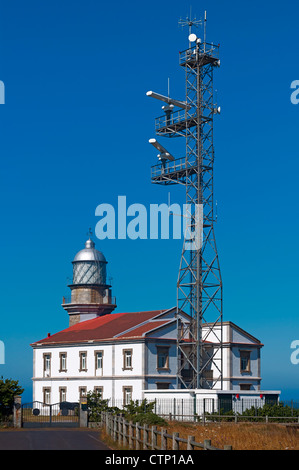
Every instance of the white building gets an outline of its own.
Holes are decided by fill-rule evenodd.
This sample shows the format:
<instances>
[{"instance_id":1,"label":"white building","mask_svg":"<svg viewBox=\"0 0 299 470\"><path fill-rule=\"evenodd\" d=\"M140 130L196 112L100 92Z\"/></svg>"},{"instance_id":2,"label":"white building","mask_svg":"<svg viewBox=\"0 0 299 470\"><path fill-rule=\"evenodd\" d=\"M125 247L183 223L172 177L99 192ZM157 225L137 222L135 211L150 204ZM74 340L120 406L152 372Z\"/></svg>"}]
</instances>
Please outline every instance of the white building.
<instances>
[{"instance_id":1,"label":"white building","mask_svg":"<svg viewBox=\"0 0 299 470\"><path fill-rule=\"evenodd\" d=\"M166 390L175 391L177 386L177 323L176 308L165 310L129 313L111 313L116 306L111 294L111 286L106 285L106 261L102 253L96 250L92 241L88 240L85 248L76 255L73 262L73 283L70 287L72 295L70 301L64 300L63 306L70 316L70 326L64 330L33 343L33 400L51 404L63 401L77 402L80 397L90 391L96 391L105 399L110 399L112 403L116 404L146 397L153 397L154 390L166 397ZM223 391L238 392L259 394L261 381L261 362L260 353L262 346L261 342L232 322L223 322ZM182 312L179 317L183 324L189 322L189 316ZM213 370L210 370L208 379L213 381ZM219 388L221 384L216 384L215 389Z\"/></svg>"}]
</instances>

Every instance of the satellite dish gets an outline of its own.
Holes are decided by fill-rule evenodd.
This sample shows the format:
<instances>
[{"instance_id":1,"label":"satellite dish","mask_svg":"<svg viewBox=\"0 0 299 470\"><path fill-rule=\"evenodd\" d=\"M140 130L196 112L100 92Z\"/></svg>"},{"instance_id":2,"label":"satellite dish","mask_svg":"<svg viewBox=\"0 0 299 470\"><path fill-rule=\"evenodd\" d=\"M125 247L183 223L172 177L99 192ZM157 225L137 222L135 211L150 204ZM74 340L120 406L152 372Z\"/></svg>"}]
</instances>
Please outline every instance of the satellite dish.
<instances>
[{"instance_id":1,"label":"satellite dish","mask_svg":"<svg viewBox=\"0 0 299 470\"><path fill-rule=\"evenodd\" d=\"M188 38L190 42L194 42L198 39L197 38L196 34L192 33L188 36L190 37Z\"/></svg>"}]
</instances>

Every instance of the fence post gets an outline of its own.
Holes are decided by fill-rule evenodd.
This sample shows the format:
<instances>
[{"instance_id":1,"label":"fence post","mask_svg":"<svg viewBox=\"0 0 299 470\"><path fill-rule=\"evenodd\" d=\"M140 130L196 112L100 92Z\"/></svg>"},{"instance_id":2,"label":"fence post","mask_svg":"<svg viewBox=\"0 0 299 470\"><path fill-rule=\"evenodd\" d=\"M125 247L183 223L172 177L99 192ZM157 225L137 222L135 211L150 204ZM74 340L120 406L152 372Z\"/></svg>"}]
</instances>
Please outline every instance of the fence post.
<instances>
[{"instance_id":1,"label":"fence post","mask_svg":"<svg viewBox=\"0 0 299 470\"><path fill-rule=\"evenodd\" d=\"M140 444L141 436L140 423L136 423L136 444L135 448L136 450L140 450Z\"/></svg>"},{"instance_id":2,"label":"fence post","mask_svg":"<svg viewBox=\"0 0 299 470\"><path fill-rule=\"evenodd\" d=\"M157 426L152 426L151 433L152 434L151 441L151 446L152 450L155 450L157 446Z\"/></svg>"},{"instance_id":3,"label":"fence post","mask_svg":"<svg viewBox=\"0 0 299 470\"><path fill-rule=\"evenodd\" d=\"M82 397L80 398L79 409L79 426L82 427L87 427L88 425L88 416L87 399L86 397ZM52 408L50 405L50 421L51 423L52 413Z\"/></svg>"},{"instance_id":4,"label":"fence post","mask_svg":"<svg viewBox=\"0 0 299 470\"><path fill-rule=\"evenodd\" d=\"M204 450L209 450L209 447L211 447L211 440L204 440Z\"/></svg>"},{"instance_id":5,"label":"fence post","mask_svg":"<svg viewBox=\"0 0 299 470\"><path fill-rule=\"evenodd\" d=\"M172 438L173 443L172 444L172 450L179 450L179 441L176 439L179 437L179 433L178 432L174 432Z\"/></svg>"},{"instance_id":6,"label":"fence post","mask_svg":"<svg viewBox=\"0 0 299 470\"><path fill-rule=\"evenodd\" d=\"M128 446L128 437L129 439L128 430L128 423L123 417L123 446L126 447Z\"/></svg>"},{"instance_id":7,"label":"fence post","mask_svg":"<svg viewBox=\"0 0 299 470\"><path fill-rule=\"evenodd\" d=\"M120 416L119 415L117 419L118 423L118 444L121 445L122 439L122 432L123 418Z\"/></svg>"},{"instance_id":8,"label":"fence post","mask_svg":"<svg viewBox=\"0 0 299 470\"><path fill-rule=\"evenodd\" d=\"M113 440L116 441L117 435L117 416L113 416L112 418L113 432Z\"/></svg>"},{"instance_id":9,"label":"fence post","mask_svg":"<svg viewBox=\"0 0 299 470\"><path fill-rule=\"evenodd\" d=\"M129 449L133 449L133 423L131 420L129 423Z\"/></svg>"},{"instance_id":10,"label":"fence post","mask_svg":"<svg viewBox=\"0 0 299 470\"><path fill-rule=\"evenodd\" d=\"M161 450L166 450L167 448L167 443L166 430L163 428L161 428Z\"/></svg>"},{"instance_id":11,"label":"fence post","mask_svg":"<svg viewBox=\"0 0 299 470\"><path fill-rule=\"evenodd\" d=\"M148 425L145 424L144 426L143 433L143 448L144 450L148 450L149 448L149 429Z\"/></svg>"},{"instance_id":12,"label":"fence post","mask_svg":"<svg viewBox=\"0 0 299 470\"><path fill-rule=\"evenodd\" d=\"M21 428L22 424L22 415L21 400L21 396L16 396L14 397L13 414L13 426L16 428Z\"/></svg>"},{"instance_id":13,"label":"fence post","mask_svg":"<svg viewBox=\"0 0 299 470\"><path fill-rule=\"evenodd\" d=\"M192 450L194 449L194 445L191 443L195 440L195 436L188 436L187 439L187 450Z\"/></svg>"},{"instance_id":14,"label":"fence post","mask_svg":"<svg viewBox=\"0 0 299 470\"><path fill-rule=\"evenodd\" d=\"M108 428L109 434L112 438L113 434L113 416L108 413L107 415L108 421Z\"/></svg>"}]
</instances>

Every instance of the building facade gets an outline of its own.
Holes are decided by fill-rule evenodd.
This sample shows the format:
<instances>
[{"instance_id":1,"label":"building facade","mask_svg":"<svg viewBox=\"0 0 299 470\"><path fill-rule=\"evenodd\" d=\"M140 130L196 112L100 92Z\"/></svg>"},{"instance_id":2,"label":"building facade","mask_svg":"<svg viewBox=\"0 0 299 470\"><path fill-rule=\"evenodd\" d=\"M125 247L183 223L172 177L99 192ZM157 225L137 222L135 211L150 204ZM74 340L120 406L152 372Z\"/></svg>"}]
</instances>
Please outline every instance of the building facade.
<instances>
[{"instance_id":1,"label":"building facade","mask_svg":"<svg viewBox=\"0 0 299 470\"><path fill-rule=\"evenodd\" d=\"M93 242L88 240L84 249L75 256L73 263L73 282L70 286L72 297L63 301L63 308L68 312L70 320L68 328L45 338L32 344L33 350L33 400L51 404L63 401L77 402L80 397L95 391L105 399L109 399L116 404L144 398L146 391L177 389L177 328L187 327L191 317L183 312L176 316L176 308L144 312L112 313L116 305L111 293L111 286L106 284L106 260L102 254L96 250ZM261 382L261 364L260 351L263 346L260 341L233 323L223 322L223 390L244 391L259 391ZM214 372L211 367L208 379L212 381ZM220 384L216 384L216 389L220 389ZM206 325L203 330L210 327Z\"/></svg>"}]
</instances>

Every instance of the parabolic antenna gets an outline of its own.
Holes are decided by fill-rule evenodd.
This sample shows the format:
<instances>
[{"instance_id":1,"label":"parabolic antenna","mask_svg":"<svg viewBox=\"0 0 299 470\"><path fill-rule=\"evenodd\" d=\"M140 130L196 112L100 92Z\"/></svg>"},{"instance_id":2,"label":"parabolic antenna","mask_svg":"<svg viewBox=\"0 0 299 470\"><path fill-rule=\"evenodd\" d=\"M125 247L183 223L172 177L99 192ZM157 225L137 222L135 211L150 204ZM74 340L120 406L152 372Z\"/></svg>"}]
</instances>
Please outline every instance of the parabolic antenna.
<instances>
[{"instance_id":1,"label":"parabolic antenna","mask_svg":"<svg viewBox=\"0 0 299 470\"><path fill-rule=\"evenodd\" d=\"M190 42L194 42L198 39L197 38L196 34L192 33L188 36L190 37L188 38Z\"/></svg>"}]
</instances>

